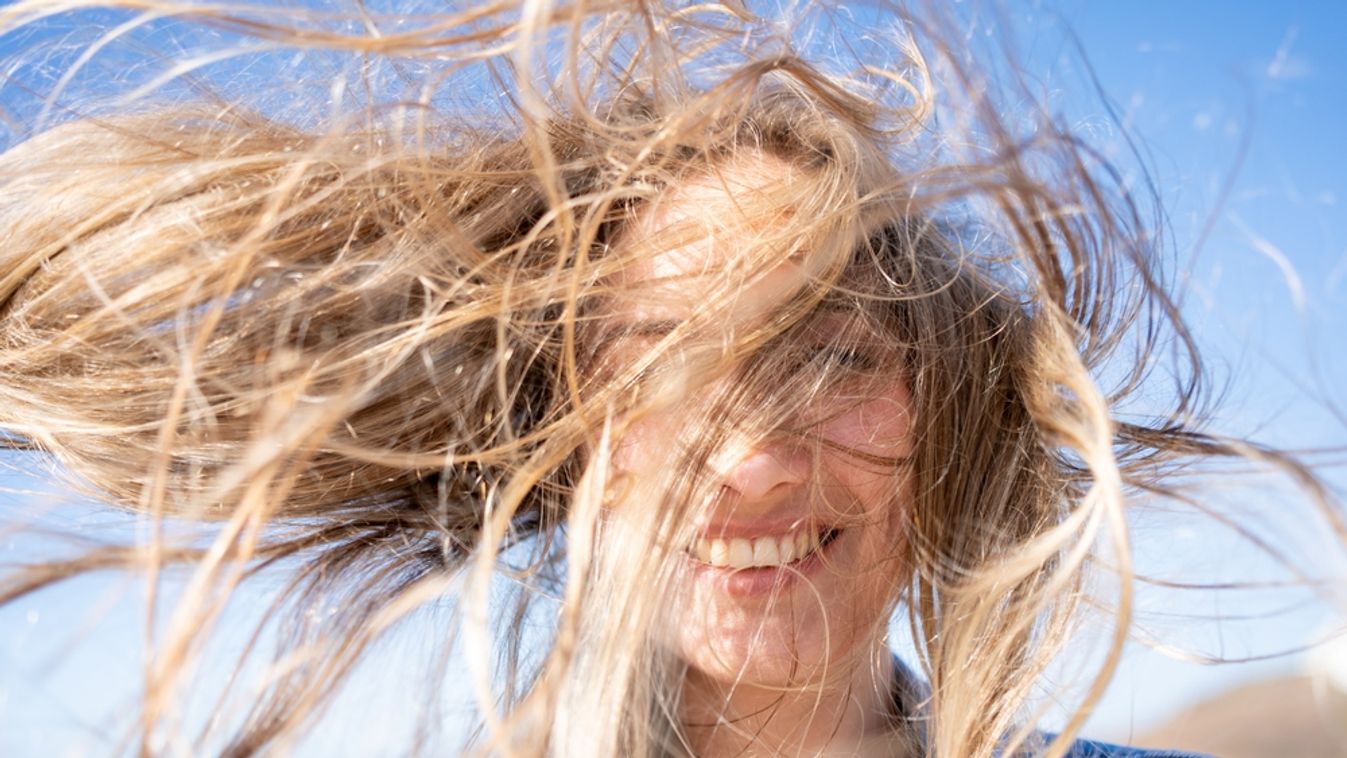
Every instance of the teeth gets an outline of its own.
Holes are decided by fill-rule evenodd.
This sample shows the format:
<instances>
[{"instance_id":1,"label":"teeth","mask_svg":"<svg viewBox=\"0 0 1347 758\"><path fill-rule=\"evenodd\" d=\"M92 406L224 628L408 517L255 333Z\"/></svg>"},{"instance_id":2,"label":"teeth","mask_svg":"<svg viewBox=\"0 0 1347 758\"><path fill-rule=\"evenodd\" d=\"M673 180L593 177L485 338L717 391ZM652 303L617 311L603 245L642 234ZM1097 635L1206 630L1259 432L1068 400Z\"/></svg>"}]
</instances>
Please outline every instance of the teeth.
<instances>
[{"instance_id":1,"label":"teeth","mask_svg":"<svg viewBox=\"0 0 1347 758\"><path fill-rule=\"evenodd\" d=\"M788 535L761 537L753 540L734 538L729 540L702 538L695 540L689 551L698 561L719 567L740 568L782 566L804 558L819 548L819 534L802 531Z\"/></svg>"},{"instance_id":2,"label":"teeth","mask_svg":"<svg viewBox=\"0 0 1347 758\"><path fill-rule=\"evenodd\" d=\"M729 541L728 562L729 567L734 568L745 568L753 565L753 552L752 543L746 539L736 538Z\"/></svg>"},{"instance_id":3,"label":"teeth","mask_svg":"<svg viewBox=\"0 0 1347 758\"><path fill-rule=\"evenodd\" d=\"M752 559L755 566L769 566L782 564L778 542L775 538L766 537L757 539L753 543Z\"/></svg>"},{"instance_id":4,"label":"teeth","mask_svg":"<svg viewBox=\"0 0 1347 758\"><path fill-rule=\"evenodd\" d=\"M711 541L702 539L698 539L694 545L694 553L698 561L705 563L712 563L712 550Z\"/></svg>"},{"instance_id":5,"label":"teeth","mask_svg":"<svg viewBox=\"0 0 1347 758\"><path fill-rule=\"evenodd\" d=\"M698 540L698 542L709 542L709 561L712 565L719 566L729 566L729 546L724 540Z\"/></svg>"}]
</instances>

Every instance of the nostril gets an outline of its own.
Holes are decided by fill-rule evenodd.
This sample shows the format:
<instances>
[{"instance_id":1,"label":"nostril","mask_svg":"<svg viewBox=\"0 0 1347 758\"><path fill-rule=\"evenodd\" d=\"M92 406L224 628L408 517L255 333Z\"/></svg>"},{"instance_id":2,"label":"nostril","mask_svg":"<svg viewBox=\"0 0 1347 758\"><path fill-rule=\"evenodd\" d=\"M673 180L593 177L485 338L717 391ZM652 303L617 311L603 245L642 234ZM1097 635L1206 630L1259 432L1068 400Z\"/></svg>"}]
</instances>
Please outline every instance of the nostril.
<instances>
[{"instance_id":1,"label":"nostril","mask_svg":"<svg viewBox=\"0 0 1347 758\"><path fill-rule=\"evenodd\" d=\"M739 500L750 501L770 499L779 494L778 490L788 490L805 483L808 479L808 459L800 454L776 448L760 448L749 451L730 467L723 480L722 487Z\"/></svg>"}]
</instances>

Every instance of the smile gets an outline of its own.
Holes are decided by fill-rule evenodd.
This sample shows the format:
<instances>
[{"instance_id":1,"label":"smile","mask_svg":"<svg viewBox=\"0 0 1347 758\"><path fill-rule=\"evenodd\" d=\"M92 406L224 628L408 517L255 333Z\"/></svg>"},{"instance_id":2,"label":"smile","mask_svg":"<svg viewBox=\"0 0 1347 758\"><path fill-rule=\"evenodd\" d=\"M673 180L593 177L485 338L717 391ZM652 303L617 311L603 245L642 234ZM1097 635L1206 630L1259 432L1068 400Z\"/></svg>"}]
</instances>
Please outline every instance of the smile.
<instances>
[{"instance_id":1,"label":"smile","mask_svg":"<svg viewBox=\"0 0 1347 758\"><path fill-rule=\"evenodd\" d=\"M800 531L778 536L764 536L752 539L742 538L720 539L703 537L696 539L687 552L700 563L716 567L735 569L785 566L805 559L833 541L841 532L837 529L826 529L821 532L811 531Z\"/></svg>"}]
</instances>

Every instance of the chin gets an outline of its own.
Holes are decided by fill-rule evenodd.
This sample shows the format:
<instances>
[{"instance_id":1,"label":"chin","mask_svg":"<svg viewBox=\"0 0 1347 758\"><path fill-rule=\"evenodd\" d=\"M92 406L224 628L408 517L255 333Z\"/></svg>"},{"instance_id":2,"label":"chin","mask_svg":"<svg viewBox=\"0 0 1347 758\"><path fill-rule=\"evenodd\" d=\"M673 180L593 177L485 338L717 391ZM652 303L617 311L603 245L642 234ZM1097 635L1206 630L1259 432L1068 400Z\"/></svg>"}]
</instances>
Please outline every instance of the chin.
<instances>
[{"instance_id":1,"label":"chin","mask_svg":"<svg viewBox=\"0 0 1347 758\"><path fill-rule=\"evenodd\" d=\"M712 680L728 684L780 687L802 686L848 675L885 632L891 589L881 576L858 570L857 557L871 552L862 532L848 530L832 545L826 545L813 560L803 560L775 578L769 591L762 591L765 576L743 576L765 570L727 571L689 561L686 577L685 613L671 624L672 646L693 670Z\"/></svg>"},{"instance_id":2,"label":"chin","mask_svg":"<svg viewBox=\"0 0 1347 758\"><path fill-rule=\"evenodd\" d=\"M851 669L845 663L866 647L863 642L872 635L859 633L861 626L870 627L874 624L858 624L846 614L827 613L820 597L808 592L775 599L764 606L746 606L724 598L697 598L694 593L692 608L698 609L677 626L674 647L693 670L711 680L728 684L777 687L802 686L841 674L841 669Z\"/></svg>"}]
</instances>

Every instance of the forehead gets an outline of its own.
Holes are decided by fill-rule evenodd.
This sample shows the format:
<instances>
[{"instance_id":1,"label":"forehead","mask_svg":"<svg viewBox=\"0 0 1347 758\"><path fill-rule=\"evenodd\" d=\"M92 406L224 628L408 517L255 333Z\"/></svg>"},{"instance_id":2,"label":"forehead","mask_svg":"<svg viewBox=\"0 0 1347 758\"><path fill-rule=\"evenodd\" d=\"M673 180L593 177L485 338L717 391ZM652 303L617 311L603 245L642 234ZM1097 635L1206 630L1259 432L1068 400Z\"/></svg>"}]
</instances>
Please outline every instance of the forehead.
<instances>
[{"instance_id":1,"label":"forehead","mask_svg":"<svg viewBox=\"0 0 1347 758\"><path fill-rule=\"evenodd\" d=\"M727 160L711 171L690 178L645 205L619 237L616 248L623 261L609 282L613 286L609 304L610 315L629 320L686 319L706 307L722 308L730 321L752 318L789 299L807 283L817 264L794 227L800 227L791 194L808 181L790 164L770 156L756 154Z\"/></svg>"}]
</instances>

